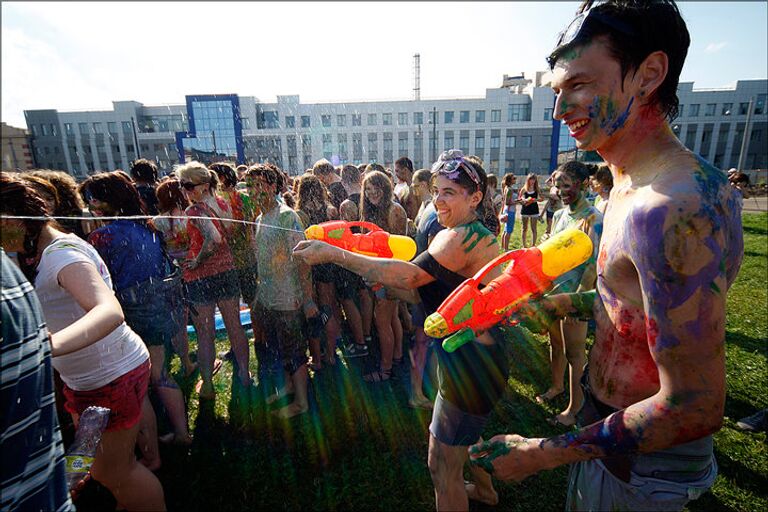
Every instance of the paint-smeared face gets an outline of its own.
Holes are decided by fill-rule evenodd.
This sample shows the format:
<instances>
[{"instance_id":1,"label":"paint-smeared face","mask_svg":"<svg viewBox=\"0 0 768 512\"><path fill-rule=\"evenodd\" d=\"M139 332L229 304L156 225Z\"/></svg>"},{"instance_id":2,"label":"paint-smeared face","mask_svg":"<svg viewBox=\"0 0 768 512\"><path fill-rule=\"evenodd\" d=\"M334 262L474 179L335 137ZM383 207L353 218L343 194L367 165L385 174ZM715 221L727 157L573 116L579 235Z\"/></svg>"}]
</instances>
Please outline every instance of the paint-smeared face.
<instances>
[{"instance_id":1,"label":"paint-smeared face","mask_svg":"<svg viewBox=\"0 0 768 512\"><path fill-rule=\"evenodd\" d=\"M364 192L365 196L372 205L379 206L380 203L384 195L383 191L378 187L370 180L365 183Z\"/></svg>"},{"instance_id":2,"label":"paint-smeared face","mask_svg":"<svg viewBox=\"0 0 768 512\"><path fill-rule=\"evenodd\" d=\"M628 122L639 111L639 103L634 96L637 88L633 82L633 73L628 73L622 85L621 65L612 55L604 38L596 38L590 42L563 55L557 62L553 70L552 87L556 95L554 118L563 121L568 127L570 135L574 138L579 149L588 150L599 150L611 145Z\"/></svg>"},{"instance_id":3,"label":"paint-smeared face","mask_svg":"<svg viewBox=\"0 0 768 512\"><path fill-rule=\"evenodd\" d=\"M438 222L442 225L448 228L456 227L466 222L470 217L470 213L474 211L477 207L481 198L481 192L468 193L470 192L458 184L439 174L434 181L433 196L433 202L435 206Z\"/></svg>"},{"instance_id":4,"label":"paint-smeared face","mask_svg":"<svg viewBox=\"0 0 768 512\"><path fill-rule=\"evenodd\" d=\"M408 169L404 167L398 166L400 165L395 165L394 170L396 178L401 182L408 182Z\"/></svg>"},{"instance_id":5,"label":"paint-smeared face","mask_svg":"<svg viewBox=\"0 0 768 512\"><path fill-rule=\"evenodd\" d=\"M603 186L602 182L601 182L593 176L593 177L590 178L590 186L592 190L595 194L601 194L603 191Z\"/></svg>"},{"instance_id":6,"label":"paint-smeared face","mask_svg":"<svg viewBox=\"0 0 768 512\"><path fill-rule=\"evenodd\" d=\"M576 204L583 196L584 188L584 182L579 182L575 180L567 174L563 172L556 172L554 175L555 188L564 205Z\"/></svg>"},{"instance_id":7,"label":"paint-smeared face","mask_svg":"<svg viewBox=\"0 0 768 512\"><path fill-rule=\"evenodd\" d=\"M248 193L252 200L261 208L268 207L270 204L270 198L275 196L276 185L269 185L262 176L250 177L249 175L246 179L246 185Z\"/></svg>"}]
</instances>

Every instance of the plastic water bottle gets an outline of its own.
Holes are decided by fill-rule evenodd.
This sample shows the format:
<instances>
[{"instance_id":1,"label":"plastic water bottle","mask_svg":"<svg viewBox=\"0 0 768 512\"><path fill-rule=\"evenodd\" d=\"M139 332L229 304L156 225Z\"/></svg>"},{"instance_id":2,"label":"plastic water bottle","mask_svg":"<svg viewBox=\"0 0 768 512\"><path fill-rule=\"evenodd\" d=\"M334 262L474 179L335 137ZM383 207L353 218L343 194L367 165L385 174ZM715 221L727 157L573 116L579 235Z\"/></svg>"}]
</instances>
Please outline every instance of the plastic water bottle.
<instances>
[{"instance_id":1,"label":"plastic water bottle","mask_svg":"<svg viewBox=\"0 0 768 512\"><path fill-rule=\"evenodd\" d=\"M90 469L103 432L107 425L111 409L94 406L89 406L82 414L79 419L79 424L76 432L74 441L65 454L67 483L71 493L75 488L76 484L84 478Z\"/></svg>"}]
</instances>

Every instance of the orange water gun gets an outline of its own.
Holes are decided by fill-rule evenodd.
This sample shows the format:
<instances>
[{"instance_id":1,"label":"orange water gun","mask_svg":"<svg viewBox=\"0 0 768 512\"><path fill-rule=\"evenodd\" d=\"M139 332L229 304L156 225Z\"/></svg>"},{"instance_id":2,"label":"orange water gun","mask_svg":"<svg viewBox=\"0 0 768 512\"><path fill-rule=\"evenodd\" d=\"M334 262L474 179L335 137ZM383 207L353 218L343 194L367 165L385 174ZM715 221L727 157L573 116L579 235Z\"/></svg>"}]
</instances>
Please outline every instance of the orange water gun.
<instances>
[{"instance_id":1,"label":"orange water gun","mask_svg":"<svg viewBox=\"0 0 768 512\"><path fill-rule=\"evenodd\" d=\"M310 226L304 231L307 239L321 240L340 248L364 255L386 258L392 258L409 261L413 258L416 252L416 245L413 239L406 236L390 234L373 223L362 221L351 222L343 221L330 221ZM351 229L357 227L367 229L367 233L356 233Z\"/></svg>"},{"instance_id":2,"label":"orange water gun","mask_svg":"<svg viewBox=\"0 0 768 512\"><path fill-rule=\"evenodd\" d=\"M554 235L538 246L505 253L488 263L471 278L467 279L446 298L435 313L426 318L424 328L426 334L435 338L445 338L442 345L447 352L452 352L475 338L475 331L486 330L514 313L524 304L548 291L556 278L588 260L593 252L593 245L589 236L579 229L571 228ZM508 261L510 262L501 275L490 282L480 291L479 286L484 278L493 268Z\"/></svg>"}]
</instances>

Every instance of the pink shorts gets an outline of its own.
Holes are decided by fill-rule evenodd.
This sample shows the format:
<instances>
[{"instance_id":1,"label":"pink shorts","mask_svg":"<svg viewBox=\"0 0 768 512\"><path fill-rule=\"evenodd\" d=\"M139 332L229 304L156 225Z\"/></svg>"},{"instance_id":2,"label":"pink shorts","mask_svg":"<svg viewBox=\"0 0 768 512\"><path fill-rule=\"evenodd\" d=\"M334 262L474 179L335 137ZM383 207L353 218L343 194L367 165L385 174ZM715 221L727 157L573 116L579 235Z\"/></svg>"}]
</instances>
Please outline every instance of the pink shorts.
<instances>
[{"instance_id":1,"label":"pink shorts","mask_svg":"<svg viewBox=\"0 0 768 512\"><path fill-rule=\"evenodd\" d=\"M147 392L150 375L150 362L148 360L137 367L102 387L87 391L79 391L73 390L64 383L63 392L66 401L64 407L71 414L81 415L88 406L99 406L109 408L110 412L109 420L106 431L113 431L129 429L139 421L142 413L142 403Z\"/></svg>"}]
</instances>

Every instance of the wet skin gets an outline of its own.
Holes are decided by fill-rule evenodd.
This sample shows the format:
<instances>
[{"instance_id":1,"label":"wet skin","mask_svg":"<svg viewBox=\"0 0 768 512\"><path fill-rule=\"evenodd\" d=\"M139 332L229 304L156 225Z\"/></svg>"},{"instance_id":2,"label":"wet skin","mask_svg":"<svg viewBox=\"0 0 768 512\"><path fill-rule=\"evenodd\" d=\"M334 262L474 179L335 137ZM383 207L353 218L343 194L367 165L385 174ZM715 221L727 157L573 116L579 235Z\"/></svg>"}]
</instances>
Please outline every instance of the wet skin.
<instances>
[{"instance_id":1,"label":"wet skin","mask_svg":"<svg viewBox=\"0 0 768 512\"><path fill-rule=\"evenodd\" d=\"M498 436L469 450L471 458L486 468L489 462L497 478L520 480L539 471L568 463L624 453L653 452L703 437L718 430L722 422L725 392L724 344L725 326L725 295L741 264L743 249L740 209L723 173L692 154L676 138L660 112L647 100L666 75L666 56L660 52L649 55L635 74L629 73L622 83L618 66L599 39L573 60L556 64L553 83L559 105L567 100L569 111L557 115L571 123L589 117L589 106L595 96L610 97L615 103L614 112L629 112L624 122L614 130L616 117L607 117L572 131L580 148L597 150L610 166L615 184L607 207L597 265L597 294L592 302L587 294L558 295L542 300L533 317L588 313L590 303L597 325L595 343L589 355L590 384L597 399L621 410L598 423L565 435L547 439L526 439L514 435Z\"/></svg>"}]
</instances>

